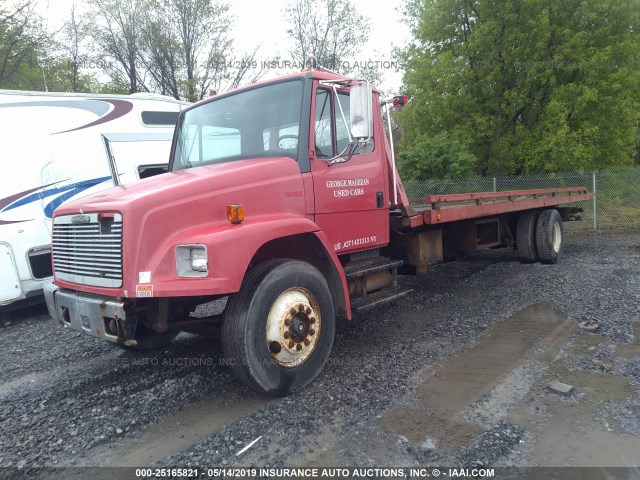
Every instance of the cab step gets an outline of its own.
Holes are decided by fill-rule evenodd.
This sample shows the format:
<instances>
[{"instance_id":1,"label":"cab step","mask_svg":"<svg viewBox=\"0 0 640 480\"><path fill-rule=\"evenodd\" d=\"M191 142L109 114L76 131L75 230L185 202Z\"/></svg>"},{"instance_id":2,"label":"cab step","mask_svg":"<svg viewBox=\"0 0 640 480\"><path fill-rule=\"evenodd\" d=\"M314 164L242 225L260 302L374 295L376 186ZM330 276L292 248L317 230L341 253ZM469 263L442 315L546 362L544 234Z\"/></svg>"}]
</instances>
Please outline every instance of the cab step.
<instances>
[{"instance_id":1,"label":"cab step","mask_svg":"<svg viewBox=\"0 0 640 480\"><path fill-rule=\"evenodd\" d=\"M376 257L374 258L366 259L353 262L344 267L344 271L352 293L351 306L353 312L360 312L369 308L403 297L413 290L398 286L397 281L397 268L403 265L403 260L396 260L386 257ZM388 285L381 284L380 280L384 281L385 277L376 276L378 272L388 271ZM373 286L367 282L371 279L373 279ZM368 288L372 288L372 293L368 292Z\"/></svg>"},{"instance_id":2,"label":"cab step","mask_svg":"<svg viewBox=\"0 0 640 480\"><path fill-rule=\"evenodd\" d=\"M363 276L383 270L391 270L403 265L403 260L393 260L387 257L378 257L373 259L363 260L351 263L344 267L344 271L347 279L348 280Z\"/></svg>"},{"instance_id":3,"label":"cab step","mask_svg":"<svg viewBox=\"0 0 640 480\"><path fill-rule=\"evenodd\" d=\"M385 289L376 292L353 300L351 303L351 308L354 313L358 313L373 307L404 297L413 291L413 289L408 289L398 286Z\"/></svg>"}]
</instances>

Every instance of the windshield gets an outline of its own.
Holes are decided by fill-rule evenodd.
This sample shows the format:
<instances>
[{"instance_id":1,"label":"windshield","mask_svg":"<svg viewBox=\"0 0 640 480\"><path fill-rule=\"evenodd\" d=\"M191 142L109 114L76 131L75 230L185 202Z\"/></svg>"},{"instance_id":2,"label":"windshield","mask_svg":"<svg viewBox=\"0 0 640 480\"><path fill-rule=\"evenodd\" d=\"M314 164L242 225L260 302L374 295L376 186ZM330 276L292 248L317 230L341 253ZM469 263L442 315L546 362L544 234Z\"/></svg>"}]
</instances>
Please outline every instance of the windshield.
<instances>
[{"instance_id":1,"label":"windshield","mask_svg":"<svg viewBox=\"0 0 640 480\"><path fill-rule=\"evenodd\" d=\"M299 131L301 115L303 82L298 80L272 84L236 93L185 111L178 124L177 142L175 147L172 170L177 170L215 163L227 162L251 158L290 157L297 161Z\"/></svg>"}]
</instances>

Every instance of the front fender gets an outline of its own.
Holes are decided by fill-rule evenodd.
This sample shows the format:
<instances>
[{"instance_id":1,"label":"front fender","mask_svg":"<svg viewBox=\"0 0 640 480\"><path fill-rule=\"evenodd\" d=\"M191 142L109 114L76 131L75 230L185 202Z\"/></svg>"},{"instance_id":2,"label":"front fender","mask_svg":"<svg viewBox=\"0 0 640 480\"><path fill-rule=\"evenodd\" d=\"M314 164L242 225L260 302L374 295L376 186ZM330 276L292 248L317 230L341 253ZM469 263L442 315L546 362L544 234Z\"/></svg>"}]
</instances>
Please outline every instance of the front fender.
<instances>
[{"instance_id":1,"label":"front fender","mask_svg":"<svg viewBox=\"0 0 640 480\"><path fill-rule=\"evenodd\" d=\"M333 250L328 247L326 238L315 223L307 218L294 215L280 215L276 216L255 216L239 225L227 223L210 226L200 226L182 231L164 240L157 250L146 257L146 261L139 264L140 272L149 272L154 297L219 295L225 295L239 291L242 281L252 259L259 248L268 242L279 238L308 233L315 233L321 241L334 262L339 262ZM183 278L177 276L176 267L175 247L181 244L205 244L208 252L209 276L202 278ZM138 271L125 290L130 296L135 296Z\"/></svg>"}]
</instances>

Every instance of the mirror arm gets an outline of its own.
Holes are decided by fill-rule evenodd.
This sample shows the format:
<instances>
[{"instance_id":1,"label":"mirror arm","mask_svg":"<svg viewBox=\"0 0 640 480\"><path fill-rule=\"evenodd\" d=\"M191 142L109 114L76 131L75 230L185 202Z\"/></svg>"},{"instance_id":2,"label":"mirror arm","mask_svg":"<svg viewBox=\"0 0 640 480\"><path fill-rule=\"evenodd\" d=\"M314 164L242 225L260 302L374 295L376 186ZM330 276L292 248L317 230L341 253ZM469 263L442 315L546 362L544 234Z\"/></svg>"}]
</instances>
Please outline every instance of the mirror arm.
<instances>
[{"instance_id":1,"label":"mirror arm","mask_svg":"<svg viewBox=\"0 0 640 480\"><path fill-rule=\"evenodd\" d=\"M339 163L343 163L349 161L352 157L354 153L354 142L350 141L340 154L327 160L328 166L331 166ZM349 150L347 157L345 159L344 154Z\"/></svg>"}]
</instances>

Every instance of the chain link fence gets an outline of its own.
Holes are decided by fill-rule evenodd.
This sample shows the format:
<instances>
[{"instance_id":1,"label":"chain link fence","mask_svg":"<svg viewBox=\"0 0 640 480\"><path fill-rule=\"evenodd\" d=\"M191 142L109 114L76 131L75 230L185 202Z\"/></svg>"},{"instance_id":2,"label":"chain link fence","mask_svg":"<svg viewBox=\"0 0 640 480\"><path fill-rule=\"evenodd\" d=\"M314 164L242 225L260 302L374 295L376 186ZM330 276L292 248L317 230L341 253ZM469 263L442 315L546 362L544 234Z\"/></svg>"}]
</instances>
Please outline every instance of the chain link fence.
<instances>
[{"instance_id":1,"label":"chain link fence","mask_svg":"<svg viewBox=\"0 0 640 480\"><path fill-rule=\"evenodd\" d=\"M535 189L577 187L586 187L589 192L596 192L595 201L577 202L571 205L583 208L582 221L566 223L566 228L572 231L615 230L626 231L640 230L640 167L599 172L542 174L517 176L479 177L460 179L417 181L403 182L409 197L419 197L429 195Z\"/></svg>"}]
</instances>

